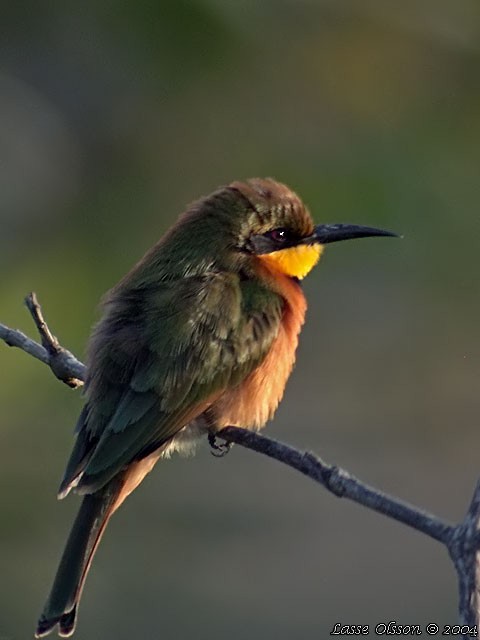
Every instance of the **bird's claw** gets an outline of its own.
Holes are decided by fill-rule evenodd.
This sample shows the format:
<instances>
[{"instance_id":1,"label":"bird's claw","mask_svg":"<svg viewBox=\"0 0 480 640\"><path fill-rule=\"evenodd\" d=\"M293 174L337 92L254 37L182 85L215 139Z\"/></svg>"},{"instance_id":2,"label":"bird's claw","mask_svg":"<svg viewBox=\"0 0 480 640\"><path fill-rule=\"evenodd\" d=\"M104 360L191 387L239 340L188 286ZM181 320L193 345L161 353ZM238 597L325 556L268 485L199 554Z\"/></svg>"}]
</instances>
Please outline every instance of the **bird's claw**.
<instances>
[{"instance_id":1,"label":"bird's claw","mask_svg":"<svg viewBox=\"0 0 480 640\"><path fill-rule=\"evenodd\" d=\"M225 442L225 441L220 444L217 443L217 436L213 433L208 433L208 441L211 448L211 454L215 457L224 457L230 450L233 444L233 443L229 442Z\"/></svg>"}]
</instances>

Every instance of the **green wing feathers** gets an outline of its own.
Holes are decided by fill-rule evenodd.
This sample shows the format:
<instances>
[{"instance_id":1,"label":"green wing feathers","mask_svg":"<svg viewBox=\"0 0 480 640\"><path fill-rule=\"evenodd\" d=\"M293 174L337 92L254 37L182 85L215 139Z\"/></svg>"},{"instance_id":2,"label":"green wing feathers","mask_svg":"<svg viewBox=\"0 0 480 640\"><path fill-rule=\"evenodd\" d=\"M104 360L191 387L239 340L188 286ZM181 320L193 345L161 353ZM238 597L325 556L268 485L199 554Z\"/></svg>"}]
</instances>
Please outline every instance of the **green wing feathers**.
<instances>
[{"instance_id":1,"label":"green wing feathers","mask_svg":"<svg viewBox=\"0 0 480 640\"><path fill-rule=\"evenodd\" d=\"M129 462L142 457L173 437L180 429L204 411L210 399L216 398L225 389L239 383L262 362L277 334L283 307L283 299L252 279L242 279L239 275L214 273L199 277L193 277L129 288L127 281L112 291L106 302L105 315L94 331L89 350L86 391L87 403L77 425L77 440L60 489L61 497L76 485L79 493L89 493L102 487Z\"/></svg>"}]
</instances>

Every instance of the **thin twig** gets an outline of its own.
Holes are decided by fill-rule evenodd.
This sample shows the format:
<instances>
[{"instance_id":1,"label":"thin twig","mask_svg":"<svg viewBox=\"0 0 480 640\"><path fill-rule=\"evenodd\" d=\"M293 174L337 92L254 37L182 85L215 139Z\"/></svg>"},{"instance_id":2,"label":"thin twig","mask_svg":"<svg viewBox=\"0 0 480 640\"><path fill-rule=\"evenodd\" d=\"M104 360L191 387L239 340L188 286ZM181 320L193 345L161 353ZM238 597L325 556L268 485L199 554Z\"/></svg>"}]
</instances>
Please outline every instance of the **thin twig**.
<instances>
[{"instance_id":1,"label":"thin twig","mask_svg":"<svg viewBox=\"0 0 480 640\"><path fill-rule=\"evenodd\" d=\"M25 303L32 316L33 319L41 338L42 345L49 354L57 354L61 349L58 339L52 334L44 318L42 309L39 303L35 292L30 292L25 299Z\"/></svg>"}]
</instances>

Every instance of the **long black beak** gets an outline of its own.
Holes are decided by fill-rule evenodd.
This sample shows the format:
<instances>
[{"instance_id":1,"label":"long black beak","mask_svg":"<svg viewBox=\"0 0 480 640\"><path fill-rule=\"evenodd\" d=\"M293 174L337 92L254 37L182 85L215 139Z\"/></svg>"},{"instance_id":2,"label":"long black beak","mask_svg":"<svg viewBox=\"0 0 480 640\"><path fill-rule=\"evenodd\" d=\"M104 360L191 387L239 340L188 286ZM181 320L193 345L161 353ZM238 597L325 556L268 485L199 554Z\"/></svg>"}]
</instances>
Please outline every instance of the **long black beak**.
<instances>
[{"instance_id":1,"label":"long black beak","mask_svg":"<svg viewBox=\"0 0 480 640\"><path fill-rule=\"evenodd\" d=\"M375 236L379 236L400 237L395 233L385 230L364 226L348 224L326 224L322 225L317 225L313 234L303 242L310 244L316 243L325 244L349 239L360 238Z\"/></svg>"}]
</instances>

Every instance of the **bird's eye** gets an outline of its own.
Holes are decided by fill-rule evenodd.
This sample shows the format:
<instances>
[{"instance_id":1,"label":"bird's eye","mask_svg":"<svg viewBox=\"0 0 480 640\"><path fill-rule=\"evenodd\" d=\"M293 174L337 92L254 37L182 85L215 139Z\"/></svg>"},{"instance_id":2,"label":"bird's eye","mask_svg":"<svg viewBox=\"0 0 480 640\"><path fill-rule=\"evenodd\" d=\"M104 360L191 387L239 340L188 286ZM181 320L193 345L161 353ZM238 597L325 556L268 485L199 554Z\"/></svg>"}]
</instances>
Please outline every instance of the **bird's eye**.
<instances>
[{"instance_id":1,"label":"bird's eye","mask_svg":"<svg viewBox=\"0 0 480 640\"><path fill-rule=\"evenodd\" d=\"M252 235L249 239L249 250L258 255L270 253L295 245L298 239L294 232L284 227L280 227L271 230L259 235Z\"/></svg>"},{"instance_id":2,"label":"bird's eye","mask_svg":"<svg viewBox=\"0 0 480 640\"><path fill-rule=\"evenodd\" d=\"M276 243L281 244L286 242L289 238L289 233L287 229L283 228L277 228L265 234L265 235Z\"/></svg>"}]
</instances>

